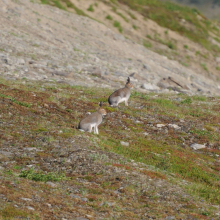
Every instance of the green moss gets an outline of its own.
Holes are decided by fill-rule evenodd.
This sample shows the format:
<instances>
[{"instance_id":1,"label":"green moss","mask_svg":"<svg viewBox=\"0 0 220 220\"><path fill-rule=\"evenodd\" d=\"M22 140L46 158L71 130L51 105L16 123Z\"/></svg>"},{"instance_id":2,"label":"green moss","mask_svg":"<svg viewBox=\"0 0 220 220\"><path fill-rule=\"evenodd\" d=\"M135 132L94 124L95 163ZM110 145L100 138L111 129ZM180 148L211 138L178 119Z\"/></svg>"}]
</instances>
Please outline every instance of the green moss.
<instances>
[{"instance_id":1,"label":"green moss","mask_svg":"<svg viewBox=\"0 0 220 220\"><path fill-rule=\"evenodd\" d=\"M36 171L33 169L32 169L25 171L24 169L19 176L20 177L26 178L32 180L37 181L41 181L45 182L50 181L57 181L69 179L63 174L60 174L52 172L50 172L45 174L41 171Z\"/></svg>"},{"instance_id":2,"label":"green moss","mask_svg":"<svg viewBox=\"0 0 220 220\"><path fill-rule=\"evenodd\" d=\"M18 217L19 216L21 218L27 218L28 214L26 212L16 208L12 206L7 206L1 210L0 211L0 216L2 216L4 220L5 219L13 219Z\"/></svg>"},{"instance_id":3,"label":"green moss","mask_svg":"<svg viewBox=\"0 0 220 220\"><path fill-rule=\"evenodd\" d=\"M151 42L149 41L144 40L143 43L143 45L147 48L151 48L152 46Z\"/></svg>"}]
</instances>

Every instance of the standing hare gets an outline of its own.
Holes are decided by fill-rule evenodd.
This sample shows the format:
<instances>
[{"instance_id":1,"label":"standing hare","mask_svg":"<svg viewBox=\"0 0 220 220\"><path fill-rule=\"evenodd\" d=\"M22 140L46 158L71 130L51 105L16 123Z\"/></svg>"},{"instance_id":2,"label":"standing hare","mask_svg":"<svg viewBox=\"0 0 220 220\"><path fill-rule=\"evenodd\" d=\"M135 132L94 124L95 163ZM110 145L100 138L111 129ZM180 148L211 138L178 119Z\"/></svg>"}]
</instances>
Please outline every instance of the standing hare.
<instances>
[{"instance_id":1,"label":"standing hare","mask_svg":"<svg viewBox=\"0 0 220 220\"><path fill-rule=\"evenodd\" d=\"M93 127L94 127L94 132L95 134L99 134L98 129L99 124L101 124L103 115L106 115L107 113L105 109L101 108L102 104L102 102L100 102L99 105L100 106L98 110L96 110L98 111L91 114L85 118L81 120L79 124L78 129L82 129L82 130L91 132Z\"/></svg>"},{"instance_id":2,"label":"standing hare","mask_svg":"<svg viewBox=\"0 0 220 220\"><path fill-rule=\"evenodd\" d=\"M118 104L124 101L125 101L125 105L128 106L128 100L130 97L131 91L130 91L134 86L131 84L130 79L128 76L127 82L124 88L121 88L117 90L110 95L108 99L109 104L112 106L118 106Z\"/></svg>"}]
</instances>

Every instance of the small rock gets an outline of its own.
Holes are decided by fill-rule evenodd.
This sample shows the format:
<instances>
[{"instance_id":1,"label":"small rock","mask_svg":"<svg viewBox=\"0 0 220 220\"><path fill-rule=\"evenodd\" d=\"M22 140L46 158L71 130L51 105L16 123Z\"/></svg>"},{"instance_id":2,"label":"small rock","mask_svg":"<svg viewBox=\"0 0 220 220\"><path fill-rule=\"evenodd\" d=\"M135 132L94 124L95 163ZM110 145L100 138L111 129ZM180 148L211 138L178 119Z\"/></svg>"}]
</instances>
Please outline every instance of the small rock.
<instances>
[{"instance_id":1,"label":"small rock","mask_svg":"<svg viewBox=\"0 0 220 220\"><path fill-rule=\"evenodd\" d=\"M123 147L124 146L128 147L129 146L129 142L120 141L120 143Z\"/></svg>"},{"instance_id":2,"label":"small rock","mask_svg":"<svg viewBox=\"0 0 220 220\"><path fill-rule=\"evenodd\" d=\"M63 72L55 71L51 74L54 75L56 75L66 77L70 74L67 72Z\"/></svg>"},{"instance_id":3,"label":"small rock","mask_svg":"<svg viewBox=\"0 0 220 220\"><path fill-rule=\"evenodd\" d=\"M28 147L30 148L25 148L26 150L31 151L36 150L36 148L32 147Z\"/></svg>"},{"instance_id":4,"label":"small rock","mask_svg":"<svg viewBox=\"0 0 220 220\"><path fill-rule=\"evenodd\" d=\"M70 197L74 198L81 199L80 196L76 195L71 193L70 196Z\"/></svg>"},{"instance_id":5,"label":"small rock","mask_svg":"<svg viewBox=\"0 0 220 220\"><path fill-rule=\"evenodd\" d=\"M168 220L172 220L176 219L175 216L168 216L164 219Z\"/></svg>"},{"instance_id":6,"label":"small rock","mask_svg":"<svg viewBox=\"0 0 220 220\"><path fill-rule=\"evenodd\" d=\"M57 187L57 185L55 183L51 182L47 182L45 183L53 188Z\"/></svg>"},{"instance_id":7,"label":"small rock","mask_svg":"<svg viewBox=\"0 0 220 220\"><path fill-rule=\"evenodd\" d=\"M220 63L220 57L216 57L215 59L217 63Z\"/></svg>"},{"instance_id":8,"label":"small rock","mask_svg":"<svg viewBox=\"0 0 220 220\"><path fill-rule=\"evenodd\" d=\"M0 155L2 155L7 158L12 159L14 157L13 154L13 153L5 151L0 151ZM0 158L1 158L1 157L0 156Z\"/></svg>"},{"instance_id":9,"label":"small rock","mask_svg":"<svg viewBox=\"0 0 220 220\"><path fill-rule=\"evenodd\" d=\"M52 207L52 205L48 203L45 204L50 208Z\"/></svg>"},{"instance_id":10,"label":"small rock","mask_svg":"<svg viewBox=\"0 0 220 220\"><path fill-rule=\"evenodd\" d=\"M148 90L159 90L159 87L150 83L145 83L141 85L141 88Z\"/></svg>"},{"instance_id":11,"label":"small rock","mask_svg":"<svg viewBox=\"0 0 220 220\"><path fill-rule=\"evenodd\" d=\"M143 68L148 70L149 72L150 70L150 69L148 65L147 64L143 64Z\"/></svg>"},{"instance_id":12,"label":"small rock","mask_svg":"<svg viewBox=\"0 0 220 220\"><path fill-rule=\"evenodd\" d=\"M161 128L167 125L161 124L157 124L157 126L156 124L157 128Z\"/></svg>"},{"instance_id":13,"label":"small rock","mask_svg":"<svg viewBox=\"0 0 220 220\"><path fill-rule=\"evenodd\" d=\"M0 171L3 171L5 168L1 166L0 167Z\"/></svg>"},{"instance_id":14,"label":"small rock","mask_svg":"<svg viewBox=\"0 0 220 220\"><path fill-rule=\"evenodd\" d=\"M27 209L34 211L35 209L33 207L29 206L27 206Z\"/></svg>"},{"instance_id":15,"label":"small rock","mask_svg":"<svg viewBox=\"0 0 220 220\"><path fill-rule=\"evenodd\" d=\"M195 150L206 148L206 146L201 144L200 144L195 143L191 145L189 146Z\"/></svg>"},{"instance_id":16,"label":"small rock","mask_svg":"<svg viewBox=\"0 0 220 220\"><path fill-rule=\"evenodd\" d=\"M117 190L113 191L114 194L119 194L121 193Z\"/></svg>"},{"instance_id":17,"label":"small rock","mask_svg":"<svg viewBox=\"0 0 220 220\"><path fill-rule=\"evenodd\" d=\"M89 200L86 198L81 198L81 201L87 202Z\"/></svg>"},{"instance_id":18,"label":"small rock","mask_svg":"<svg viewBox=\"0 0 220 220\"><path fill-rule=\"evenodd\" d=\"M175 124L168 124L168 126L175 129L176 130L178 130L182 128Z\"/></svg>"},{"instance_id":19,"label":"small rock","mask_svg":"<svg viewBox=\"0 0 220 220\"><path fill-rule=\"evenodd\" d=\"M142 133L146 136L150 134L146 132Z\"/></svg>"},{"instance_id":20,"label":"small rock","mask_svg":"<svg viewBox=\"0 0 220 220\"><path fill-rule=\"evenodd\" d=\"M19 64L24 65L25 64L25 60L21 58L22 59L18 59L17 62Z\"/></svg>"},{"instance_id":21,"label":"small rock","mask_svg":"<svg viewBox=\"0 0 220 220\"><path fill-rule=\"evenodd\" d=\"M28 201L32 201L32 199L26 198L21 198L21 200Z\"/></svg>"}]
</instances>

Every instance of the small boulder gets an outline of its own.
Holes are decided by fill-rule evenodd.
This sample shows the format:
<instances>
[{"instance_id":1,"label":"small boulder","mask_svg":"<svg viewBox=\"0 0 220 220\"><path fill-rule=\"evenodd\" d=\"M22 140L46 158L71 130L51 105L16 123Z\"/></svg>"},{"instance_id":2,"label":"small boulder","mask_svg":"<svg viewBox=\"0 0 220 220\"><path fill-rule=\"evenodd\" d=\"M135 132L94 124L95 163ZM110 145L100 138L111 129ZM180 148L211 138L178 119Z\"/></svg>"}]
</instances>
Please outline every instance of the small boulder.
<instances>
[{"instance_id":1,"label":"small boulder","mask_svg":"<svg viewBox=\"0 0 220 220\"><path fill-rule=\"evenodd\" d=\"M168 127L175 128L173 129L178 130L182 128L175 124L168 124Z\"/></svg>"},{"instance_id":2,"label":"small boulder","mask_svg":"<svg viewBox=\"0 0 220 220\"><path fill-rule=\"evenodd\" d=\"M157 124L157 126L156 124L157 128L161 128L167 125L161 124Z\"/></svg>"},{"instance_id":3,"label":"small boulder","mask_svg":"<svg viewBox=\"0 0 220 220\"><path fill-rule=\"evenodd\" d=\"M124 146L128 147L129 146L129 142L120 141L120 143L123 147Z\"/></svg>"},{"instance_id":4,"label":"small boulder","mask_svg":"<svg viewBox=\"0 0 220 220\"><path fill-rule=\"evenodd\" d=\"M216 57L215 59L217 63L220 63L220 57Z\"/></svg>"},{"instance_id":5,"label":"small boulder","mask_svg":"<svg viewBox=\"0 0 220 220\"><path fill-rule=\"evenodd\" d=\"M161 89L157 86L150 83L145 83L141 85L141 88L148 90L157 90Z\"/></svg>"},{"instance_id":6,"label":"small boulder","mask_svg":"<svg viewBox=\"0 0 220 220\"><path fill-rule=\"evenodd\" d=\"M50 183L49 181L45 183L53 188L57 187L57 185L55 183L51 182Z\"/></svg>"},{"instance_id":7,"label":"small boulder","mask_svg":"<svg viewBox=\"0 0 220 220\"><path fill-rule=\"evenodd\" d=\"M191 145L189 146L195 150L197 150L201 149L206 148L206 146L201 144L200 144L195 143Z\"/></svg>"}]
</instances>

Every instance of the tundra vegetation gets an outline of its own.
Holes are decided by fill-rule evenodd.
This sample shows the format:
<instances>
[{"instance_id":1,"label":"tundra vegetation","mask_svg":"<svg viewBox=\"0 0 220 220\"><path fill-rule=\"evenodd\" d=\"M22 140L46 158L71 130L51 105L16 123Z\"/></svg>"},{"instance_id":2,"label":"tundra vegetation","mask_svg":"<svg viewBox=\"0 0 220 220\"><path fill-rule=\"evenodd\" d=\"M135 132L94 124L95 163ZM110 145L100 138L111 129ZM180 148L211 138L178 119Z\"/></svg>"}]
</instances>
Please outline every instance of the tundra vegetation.
<instances>
[{"instance_id":1,"label":"tundra vegetation","mask_svg":"<svg viewBox=\"0 0 220 220\"><path fill-rule=\"evenodd\" d=\"M80 213L98 217L103 212L106 219L110 218L110 213L116 217L123 216L128 219L138 219L145 214L160 219L170 216L193 216L199 219L212 219L217 217L220 201L219 182L220 184L219 141L220 118L219 109L220 97L190 96L181 93L177 94L156 94L152 93L144 94L133 91L127 108L122 103L117 109L107 105L107 97L112 91L107 89L103 92L102 88L89 88L77 86L70 86L53 82L33 82L25 79L12 82L1 79L0 84L0 100L1 104L0 115L1 174L0 195L6 198L5 203L0 203L0 215L4 219L12 219L18 216L36 219L47 218L54 219L54 213L58 216L73 216L77 211L77 207L80 206ZM86 112L90 112L97 108L97 100L106 102L103 107L108 113L100 126L99 135L77 130L76 125L84 116ZM193 143L206 144L206 148L195 151L189 146ZM175 124L181 128L176 129L168 124ZM20 199L29 198L25 202ZM129 143L126 147L122 142ZM4 154L7 150L11 154ZM164 125L161 129L158 124ZM129 208L135 206L135 210Z\"/></svg>"}]
</instances>

